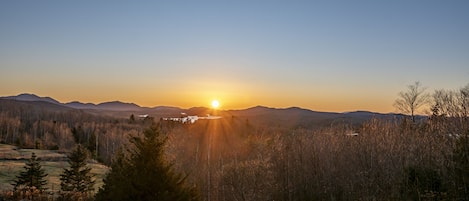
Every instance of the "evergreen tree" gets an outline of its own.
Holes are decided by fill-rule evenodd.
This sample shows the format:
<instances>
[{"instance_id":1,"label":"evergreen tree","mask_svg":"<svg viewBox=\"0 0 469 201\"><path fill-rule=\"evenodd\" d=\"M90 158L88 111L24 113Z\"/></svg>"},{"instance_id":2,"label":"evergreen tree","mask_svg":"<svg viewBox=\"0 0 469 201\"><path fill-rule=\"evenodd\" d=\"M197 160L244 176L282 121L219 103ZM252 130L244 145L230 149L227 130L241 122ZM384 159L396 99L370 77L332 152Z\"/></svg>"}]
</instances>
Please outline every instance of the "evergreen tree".
<instances>
[{"instance_id":1,"label":"evergreen tree","mask_svg":"<svg viewBox=\"0 0 469 201\"><path fill-rule=\"evenodd\" d=\"M93 180L93 176L90 172L91 168L87 166L88 152L83 146L79 144L75 148L68 157L68 161L70 168L64 170L64 172L60 175L61 185L61 190L65 192L65 194L79 194L79 196L87 196L89 192L93 192L94 188L95 180Z\"/></svg>"},{"instance_id":2,"label":"evergreen tree","mask_svg":"<svg viewBox=\"0 0 469 201\"><path fill-rule=\"evenodd\" d=\"M48 175L42 167L40 163L40 159L36 157L35 153L33 152L30 160L26 163L24 167L24 171L21 171L17 178L14 182L14 189L15 193L22 193L23 197L27 193L32 196L34 194L39 193L39 194L46 190L45 185L47 184L47 180L45 179Z\"/></svg>"},{"instance_id":3,"label":"evergreen tree","mask_svg":"<svg viewBox=\"0 0 469 201\"><path fill-rule=\"evenodd\" d=\"M129 123L135 123L135 118L134 114L131 114L131 115L129 119Z\"/></svg>"},{"instance_id":4,"label":"evergreen tree","mask_svg":"<svg viewBox=\"0 0 469 201\"><path fill-rule=\"evenodd\" d=\"M128 150L127 156L121 152L116 157L111 166L111 170L106 177L104 181L104 185L97 194L96 200L111 200L115 201L122 200L140 200L144 201L149 200L198 200L198 195L193 187L188 187L185 181L185 178L175 172L170 164L166 160L164 156L164 147L167 140L160 133L158 126L153 124L150 128L144 131L144 137L131 137L132 148Z\"/></svg>"}]
</instances>

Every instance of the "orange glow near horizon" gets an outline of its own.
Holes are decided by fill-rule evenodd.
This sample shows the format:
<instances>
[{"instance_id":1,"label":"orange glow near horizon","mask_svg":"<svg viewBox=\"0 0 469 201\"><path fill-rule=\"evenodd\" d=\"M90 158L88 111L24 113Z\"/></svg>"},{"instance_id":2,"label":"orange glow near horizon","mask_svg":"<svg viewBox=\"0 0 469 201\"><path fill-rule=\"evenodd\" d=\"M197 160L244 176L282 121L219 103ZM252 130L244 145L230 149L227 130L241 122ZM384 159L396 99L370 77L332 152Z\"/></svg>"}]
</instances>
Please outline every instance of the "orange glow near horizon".
<instances>
[{"instance_id":1,"label":"orange glow near horizon","mask_svg":"<svg viewBox=\"0 0 469 201\"><path fill-rule=\"evenodd\" d=\"M183 108L200 107L211 107L212 100L218 100L222 110L245 109L260 105L275 108L299 107L316 111L333 112L343 112L363 110L386 113L395 111L392 105L397 93L385 93L371 91L365 88L356 91L345 93L330 87L325 89L321 87L309 88L301 88L293 86L288 83L282 84L281 88L272 86L260 81L237 80L215 75L205 77L194 79L184 79L176 81L163 81L163 85L152 81L141 83L120 83L112 86L101 84L94 86L69 83L62 85L35 85L38 87L29 90L25 87L19 88L14 91L4 92L0 96L10 96L22 93L32 93L42 97L51 97L63 103L75 101L98 104L103 102L118 101L129 103L134 103L142 107L171 106ZM386 91L399 91L399 89L390 89ZM210 80L206 77L215 77Z\"/></svg>"},{"instance_id":2,"label":"orange glow near horizon","mask_svg":"<svg viewBox=\"0 0 469 201\"><path fill-rule=\"evenodd\" d=\"M429 94L438 89L456 90L467 85L469 80L468 37L469 27L465 19L469 19L468 3L438 3L425 5L425 9L418 9L421 3L381 3L350 4L354 9L342 10L343 6L329 3L277 3L267 6L263 4L218 4L199 2L192 4L151 2L139 4L121 3L112 5L88 3L78 5L66 3L42 2L35 6L25 6L19 1L9 1L0 5L2 31L0 41L0 97L29 93L44 97L50 97L64 103L75 101L96 104L113 101L136 104L142 107L170 106L185 109L193 107L211 108L211 101L218 100L220 105L218 110L240 110L257 106L276 108L298 107L322 112L346 112L359 110L383 113L397 112L393 105L400 91L406 90L407 85L419 80ZM350 11L363 13L359 15L351 15ZM400 13L400 18L392 17L394 13ZM82 13L90 17L83 18ZM84 32L76 30L94 30ZM380 23L375 23L378 16Z\"/></svg>"},{"instance_id":3,"label":"orange glow near horizon","mask_svg":"<svg viewBox=\"0 0 469 201\"><path fill-rule=\"evenodd\" d=\"M50 97L55 99L60 102L65 103L73 101L78 101L84 103L92 103L97 104L112 101L120 101L126 103L134 103L142 107L171 106L183 108L200 107L209 107L213 108L212 101L217 99L219 103L219 109L225 110L238 109L245 109L259 105L268 107L277 108L299 107L316 111L333 112L346 112L350 111L363 110L386 113L396 111L392 105L396 97L391 94L388 96L360 96L322 94L322 96L314 95L319 93L311 93L310 95L280 94L276 94L275 91L249 90L234 89L228 90L216 89L204 91L200 90L180 90L174 89L170 91L160 90L153 93L143 91L109 91L106 93L100 93L90 90L80 95L70 92L58 90L47 93L45 91L32 91L18 92L10 94L2 94L2 96L10 96L17 95L21 93L32 93L42 97Z\"/></svg>"}]
</instances>

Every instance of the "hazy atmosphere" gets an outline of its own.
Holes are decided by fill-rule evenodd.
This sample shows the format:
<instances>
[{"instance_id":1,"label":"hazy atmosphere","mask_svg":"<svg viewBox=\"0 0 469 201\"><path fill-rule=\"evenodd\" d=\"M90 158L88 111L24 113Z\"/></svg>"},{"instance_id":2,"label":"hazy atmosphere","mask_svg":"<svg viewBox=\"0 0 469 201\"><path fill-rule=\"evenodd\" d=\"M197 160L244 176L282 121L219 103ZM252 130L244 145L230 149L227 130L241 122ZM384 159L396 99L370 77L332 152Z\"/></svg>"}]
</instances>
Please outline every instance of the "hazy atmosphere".
<instances>
[{"instance_id":1,"label":"hazy atmosphere","mask_svg":"<svg viewBox=\"0 0 469 201\"><path fill-rule=\"evenodd\" d=\"M261 200L292 201L316 200L333 201L386 201L469 200L469 1L412 0L408 1L270 1L266 0L244 1L52 1L0 0L0 201L146 201L165 200L196 201L254 201Z\"/></svg>"},{"instance_id":2,"label":"hazy atmosphere","mask_svg":"<svg viewBox=\"0 0 469 201\"><path fill-rule=\"evenodd\" d=\"M218 99L222 109L238 109L261 105L276 107L297 106L319 111L347 111L364 110L380 112L395 112L392 104L399 91L418 80L431 91L435 89L464 87L469 79L469 1L313 1L254 1L219 2L215 1L141 2L119 1L0 1L0 97L28 93L53 97L61 102L78 101L96 103L115 100L146 106L166 105L187 108L194 106L209 106L212 99Z\"/></svg>"}]
</instances>

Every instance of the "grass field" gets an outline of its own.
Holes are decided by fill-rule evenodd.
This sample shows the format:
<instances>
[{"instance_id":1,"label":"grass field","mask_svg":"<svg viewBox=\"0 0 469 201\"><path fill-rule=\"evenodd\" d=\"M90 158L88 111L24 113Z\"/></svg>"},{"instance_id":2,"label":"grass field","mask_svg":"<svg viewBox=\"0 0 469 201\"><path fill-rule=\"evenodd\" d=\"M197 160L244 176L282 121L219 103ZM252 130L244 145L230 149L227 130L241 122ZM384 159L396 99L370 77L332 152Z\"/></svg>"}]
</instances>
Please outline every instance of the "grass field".
<instances>
[{"instance_id":1,"label":"grass field","mask_svg":"<svg viewBox=\"0 0 469 201\"><path fill-rule=\"evenodd\" d=\"M41 164L48 176L48 183L46 187L51 191L56 191L60 190L60 175L63 171L64 168L68 168L69 166L66 159L66 155L58 152L58 151L32 149L19 149L11 145L0 144L0 191L12 190L13 186L11 184L16 177L23 168L33 152L41 159ZM93 162L89 162L88 164L92 169L91 173L95 175L96 182L95 187L96 191L103 184L102 180L109 169L107 166Z\"/></svg>"}]
</instances>

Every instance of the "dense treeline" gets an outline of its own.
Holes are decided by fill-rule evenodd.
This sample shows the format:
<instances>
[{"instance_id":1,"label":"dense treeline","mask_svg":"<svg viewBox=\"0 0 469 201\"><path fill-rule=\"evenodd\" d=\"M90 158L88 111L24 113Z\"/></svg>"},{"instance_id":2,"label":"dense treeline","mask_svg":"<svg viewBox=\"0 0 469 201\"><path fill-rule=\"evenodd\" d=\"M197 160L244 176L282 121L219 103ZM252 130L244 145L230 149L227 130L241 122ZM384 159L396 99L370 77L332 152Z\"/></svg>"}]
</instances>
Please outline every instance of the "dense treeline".
<instances>
[{"instance_id":1,"label":"dense treeline","mask_svg":"<svg viewBox=\"0 0 469 201\"><path fill-rule=\"evenodd\" d=\"M112 118L91 115L77 111L52 113L20 109L21 114L2 109L0 118L1 140L8 143L16 143L25 146L49 146L46 135L58 136L54 142L61 149L66 149L75 143L80 143L109 163L114 155L113 169L125 170L107 179L109 189L131 189L122 186L129 185L131 174L136 178L144 175L147 182L153 183L147 161L153 161L156 165L161 160L173 164L163 167L176 170L170 174L188 176L183 180L198 191L202 200L469 200L469 85L459 90L438 90L429 95L417 84L409 86L409 91L400 93L399 108L408 113L408 118L384 119L374 118L360 125L352 124L334 124L310 129L298 128L294 129L269 125L251 124L248 119L233 116L215 120L200 120L193 124L180 124L176 122L159 122L158 127L144 132L143 128L148 127L151 121L137 121L133 118L116 120ZM134 139L147 139L152 133L164 140L149 145ZM415 118L419 108L428 107L428 118ZM103 188L104 198L116 196ZM139 165L143 168L128 170ZM36 115L36 118L22 118ZM136 187L135 192L141 193ZM417 105L413 100L419 100ZM164 156L159 152L164 150Z\"/></svg>"},{"instance_id":2,"label":"dense treeline","mask_svg":"<svg viewBox=\"0 0 469 201\"><path fill-rule=\"evenodd\" d=\"M81 110L58 108L52 104L35 102L34 104L11 100L0 100L0 143L12 144L24 148L32 148L69 151L77 144L82 144L91 152L93 158L101 160L107 164L110 164L112 157L122 144L127 143L127 136L142 132L143 128L151 123L152 119L130 121L129 119L120 119L107 116L91 114Z\"/></svg>"},{"instance_id":3,"label":"dense treeline","mask_svg":"<svg viewBox=\"0 0 469 201\"><path fill-rule=\"evenodd\" d=\"M374 119L357 128L345 126L315 130L286 130L271 128L257 128L231 122L228 120L200 122L196 125L186 126L173 129L169 136L167 155L179 170L189 175L188 179L195 183L206 200L402 200L409 199L414 200L432 198L455 200L467 199L469 180L469 149L467 128L456 133L433 129L435 122L431 120L415 124L410 121ZM349 134L357 132L358 136Z\"/></svg>"},{"instance_id":4,"label":"dense treeline","mask_svg":"<svg viewBox=\"0 0 469 201\"><path fill-rule=\"evenodd\" d=\"M250 125L246 119L228 118L217 121L202 121L192 125L173 128L169 134L167 154L179 170L189 175L189 180L196 184L205 200L469 200L469 121L468 117L469 101L469 85L459 91L438 90L424 102L432 111L428 118L418 120L412 115L405 119L397 118L393 120L373 119L358 127L346 124L314 129L288 129ZM411 105L414 113L418 107ZM422 91L418 91L417 95L423 95Z\"/></svg>"}]
</instances>

